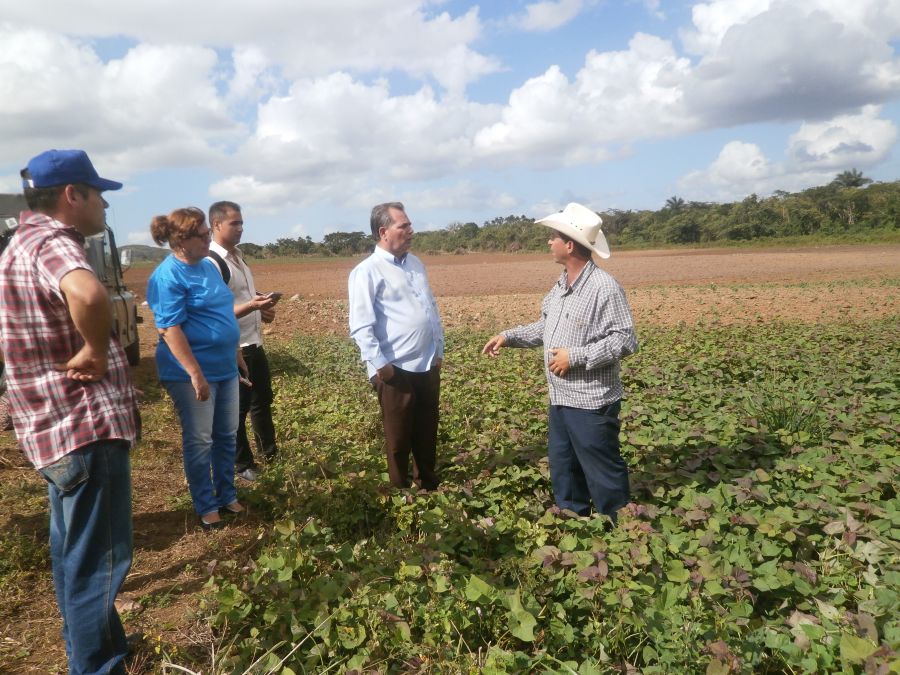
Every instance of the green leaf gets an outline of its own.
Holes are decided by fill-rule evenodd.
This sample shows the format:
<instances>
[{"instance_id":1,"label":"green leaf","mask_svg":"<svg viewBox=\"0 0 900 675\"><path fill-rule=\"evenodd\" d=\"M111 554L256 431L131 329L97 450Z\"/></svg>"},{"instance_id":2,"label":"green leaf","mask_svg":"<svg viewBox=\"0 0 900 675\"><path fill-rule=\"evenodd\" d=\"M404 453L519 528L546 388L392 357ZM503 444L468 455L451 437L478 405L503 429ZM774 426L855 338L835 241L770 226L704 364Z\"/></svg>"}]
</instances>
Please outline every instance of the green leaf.
<instances>
[{"instance_id":1,"label":"green leaf","mask_svg":"<svg viewBox=\"0 0 900 675\"><path fill-rule=\"evenodd\" d=\"M846 633L842 633L840 643L840 650L841 658L851 663L861 663L870 656L878 649L879 646L869 640Z\"/></svg>"},{"instance_id":2,"label":"green leaf","mask_svg":"<svg viewBox=\"0 0 900 675\"><path fill-rule=\"evenodd\" d=\"M666 566L666 576L668 580L678 583L682 583L687 582L690 577L690 573L685 567L682 560L669 560Z\"/></svg>"},{"instance_id":3,"label":"green leaf","mask_svg":"<svg viewBox=\"0 0 900 675\"><path fill-rule=\"evenodd\" d=\"M531 613L524 609L517 609L508 613L509 621L508 627L511 634L521 640L527 642L532 642L534 639L534 629L536 625L536 619Z\"/></svg>"},{"instance_id":4,"label":"green leaf","mask_svg":"<svg viewBox=\"0 0 900 675\"><path fill-rule=\"evenodd\" d=\"M476 575L471 575L467 584L465 593L468 600L473 602L478 600L483 597L491 598L494 593L494 588L482 579Z\"/></svg>"}]
</instances>

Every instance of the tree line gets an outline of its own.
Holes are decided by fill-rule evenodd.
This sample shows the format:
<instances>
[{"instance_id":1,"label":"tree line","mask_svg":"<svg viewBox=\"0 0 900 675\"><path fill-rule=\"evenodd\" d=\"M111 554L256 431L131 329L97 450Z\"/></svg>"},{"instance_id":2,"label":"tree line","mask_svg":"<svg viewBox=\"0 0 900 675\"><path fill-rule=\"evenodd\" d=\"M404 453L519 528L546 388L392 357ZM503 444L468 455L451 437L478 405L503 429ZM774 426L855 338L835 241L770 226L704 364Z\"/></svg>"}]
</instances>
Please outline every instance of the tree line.
<instances>
[{"instance_id":1,"label":"tree line","mask_svg":"<svg viewBox=\"0 0 900 675\"><path fill-rule=\"evenodd\" d=\"M601 213L604 232L612 245L635 247L675 244L695 244L815 235L833 236L876 231L896 231L900 218L900 182L876 183L855 169L839 173L831 183L795 193L776 191L771 197L761 198L754 193L739 202L719 203L688 201L674 195L658 210L612 210ZM462 253L472 251L508 252L542 250L546 247L547 229L524 215L510 215L492 219L480 225L473 222L453 222L441 230L416 232L415 249L420 252ZM240 245L246 255L257 257L309 255L359 255L372 250L374 243L367 232L335 232L325 235L322 242L313 242L310 237L293 239L283 238L263 246L247 243Z\"/></svg>"}]
</instances>

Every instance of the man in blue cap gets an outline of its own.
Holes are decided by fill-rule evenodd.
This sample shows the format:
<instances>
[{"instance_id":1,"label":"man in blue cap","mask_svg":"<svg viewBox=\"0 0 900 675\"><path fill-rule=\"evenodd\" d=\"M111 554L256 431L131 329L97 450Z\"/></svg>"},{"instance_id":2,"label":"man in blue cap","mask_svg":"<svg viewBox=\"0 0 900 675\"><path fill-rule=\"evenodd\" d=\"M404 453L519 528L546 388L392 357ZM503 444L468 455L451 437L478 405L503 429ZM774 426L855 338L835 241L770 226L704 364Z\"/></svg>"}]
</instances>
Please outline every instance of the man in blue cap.
<instances>
[{"instance_id":1,"label":"man in blue cap","mask_svg":"<svg viewBox=\"0 0 900 675\"><path fill-rule=\"evenodd\" d=\"M50 549L54 584L62 620L70 673L125 673L126 636L113 602L132 563L131 479L129 450L136 437L135 400L125 354L113 331L108 294L91 269L84 250L85 237L104 231L106 202L101 192L120 189L123 184L99 177L84 150L50 150L35 156L21 172L25 197L31 212L23 213L17 233L0 258L0 346L5 357L9 399L16 435L26 456L47 481L50 505Z\"/></svg>"}]
</instances>

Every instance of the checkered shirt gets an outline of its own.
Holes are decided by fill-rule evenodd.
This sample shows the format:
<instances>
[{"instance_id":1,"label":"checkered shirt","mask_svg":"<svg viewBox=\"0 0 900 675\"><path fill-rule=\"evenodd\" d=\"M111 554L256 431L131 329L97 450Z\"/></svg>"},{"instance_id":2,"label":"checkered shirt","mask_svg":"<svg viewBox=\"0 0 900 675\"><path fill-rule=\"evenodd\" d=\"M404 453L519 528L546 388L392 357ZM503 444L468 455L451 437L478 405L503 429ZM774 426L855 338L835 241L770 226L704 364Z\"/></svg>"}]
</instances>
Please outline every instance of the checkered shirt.
<instances>
[{"instance_id":1,"label":"checkered shirt","mask_svg":"<svg viewBox=\"0 0 900 675\"><path fill-rule=\"evenodd\" d=\"M98 440L123 439L133 443L136 434L134 394L124 351L114 335L110 341L108 374L99 382L83 383L67 378L66 373L54 370L53 365L66 362L84 346L84 340L75 328L59 284L65 275L76 269L91 269L85 254L83 237L75 229L42 214L28 214L0 259L0 345L5 359L10 407L17 437L26 456L36 468L46 467L78 448Z\"/></svg>"},{"instance_id":2,"label":"checkered shirt","mask_svg":"<svg viewBox=\"0 0 900 675\"><path fill-rule=\"evenodd\" d=\"M589 260L571 287L567 287L565 270L542 302L541 319L531 324L517 327L503 332L508 347L531 347L544 345L544 365L549 387L551 404L584 409L597 409L621 399L623 392L619 371L620 360L636 351L638 346L632 318L623 289L612 277ZM551 373L548 366L550 348L568 348L570 368L563 378Z\"/></svg>"}]
</instances>

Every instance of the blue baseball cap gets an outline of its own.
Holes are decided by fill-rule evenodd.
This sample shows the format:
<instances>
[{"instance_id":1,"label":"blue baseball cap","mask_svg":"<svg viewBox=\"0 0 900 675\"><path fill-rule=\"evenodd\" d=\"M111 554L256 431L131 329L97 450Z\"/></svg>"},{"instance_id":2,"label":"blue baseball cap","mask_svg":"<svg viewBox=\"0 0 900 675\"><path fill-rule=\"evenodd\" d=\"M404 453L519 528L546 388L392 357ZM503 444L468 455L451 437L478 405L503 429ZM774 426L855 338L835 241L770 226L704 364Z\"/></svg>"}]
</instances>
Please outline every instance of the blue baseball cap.
<instances>
[{"instance_id":1,"label":"blue baseball cap","mask_svg":"<svg viewBox=\"0 0 900 675\"><path fill-rule=\"evenodd\" d=\"M101 191L122 189L122 183L102 178L98 174L84 150L61 150L51 149L36 156L28 162L27 169L31 177L22 179L25 188L41 188L72 184L84 184Z\"/></svg>"}]
</instances>

